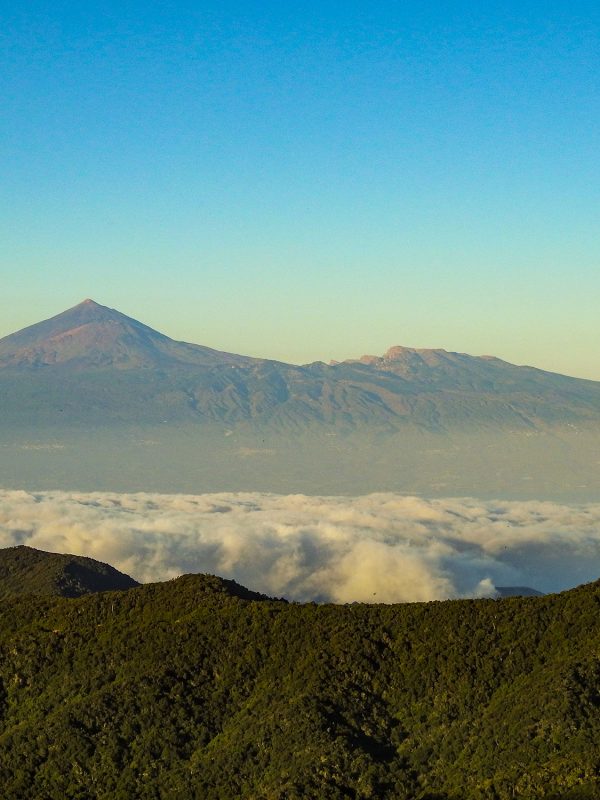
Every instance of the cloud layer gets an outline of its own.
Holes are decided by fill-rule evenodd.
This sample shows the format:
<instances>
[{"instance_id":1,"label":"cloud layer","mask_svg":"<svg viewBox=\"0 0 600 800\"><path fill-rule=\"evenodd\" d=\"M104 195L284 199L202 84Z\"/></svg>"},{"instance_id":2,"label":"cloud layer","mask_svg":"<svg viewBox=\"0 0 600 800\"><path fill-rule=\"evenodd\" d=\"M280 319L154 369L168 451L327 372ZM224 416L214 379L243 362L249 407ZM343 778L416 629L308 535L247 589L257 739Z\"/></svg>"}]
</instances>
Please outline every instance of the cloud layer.
<instances>
[{"instance_id":1,"label":"cloud layer","mask_svg":"<svg viewBox=\"0 0 600 800\"><path fill-rule=\"evenodd\" d=\"M186 572L208 572L234 579L252 589L294 600L393 602L494 595L494 586L527 585L542 591L557 591L600 577L600 504L571 506L548 502L479 501L474 499L427 499L390 494L343 497L231 493L183 495L50 492L36 493L0 490L0 547L24 544L47 550L85 555L110 563L143 582L169 579Z\"/></svg>"}]
</instances>

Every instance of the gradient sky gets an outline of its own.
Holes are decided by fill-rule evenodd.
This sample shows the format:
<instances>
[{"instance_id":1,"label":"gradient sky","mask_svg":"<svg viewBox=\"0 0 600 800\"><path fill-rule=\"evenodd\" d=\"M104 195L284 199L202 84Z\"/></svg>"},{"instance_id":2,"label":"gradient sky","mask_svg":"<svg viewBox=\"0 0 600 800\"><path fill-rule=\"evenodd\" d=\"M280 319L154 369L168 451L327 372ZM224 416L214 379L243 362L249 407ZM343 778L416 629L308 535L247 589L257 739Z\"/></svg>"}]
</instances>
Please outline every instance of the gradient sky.
<instances>
[{"instance_id":1,"label":"gradient sky","mask_svg":"<svg viewBox=\"0 0 600 800\"><path fill-rule=\"evenodd\" d=\"M297 362L380 353L395 344L493 354L517 362L600 380L600 5L596 2L311 2L37 2L3 3L0 31L1 336L59 312L90 296L172 336L227 350Z\"/></svg>"}]
</instances>

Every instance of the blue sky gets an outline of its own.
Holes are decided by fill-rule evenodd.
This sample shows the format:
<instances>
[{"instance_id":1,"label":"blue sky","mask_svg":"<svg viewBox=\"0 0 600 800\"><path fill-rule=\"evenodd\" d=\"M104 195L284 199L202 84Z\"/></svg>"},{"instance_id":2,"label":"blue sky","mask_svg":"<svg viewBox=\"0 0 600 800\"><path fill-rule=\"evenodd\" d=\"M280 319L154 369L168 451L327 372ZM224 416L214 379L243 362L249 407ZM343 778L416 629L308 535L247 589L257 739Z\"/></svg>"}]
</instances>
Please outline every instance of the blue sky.
<instances>
[{"instance_id":1,"label":"blue sky","mask_svg":"<svg viewBox=\"0 0 600 800\"><path fill-rule=\"evenodd\" d=\"M422 2L100 3L1 3L0 64L0 203L2 306L0 336L54 314L90 295L173 336L228 350L298 362L379 353L395 344L493 354L519 362L600 380L600 249L600 8L597 3L496 3Z\"/></svg>"}]
</instances>

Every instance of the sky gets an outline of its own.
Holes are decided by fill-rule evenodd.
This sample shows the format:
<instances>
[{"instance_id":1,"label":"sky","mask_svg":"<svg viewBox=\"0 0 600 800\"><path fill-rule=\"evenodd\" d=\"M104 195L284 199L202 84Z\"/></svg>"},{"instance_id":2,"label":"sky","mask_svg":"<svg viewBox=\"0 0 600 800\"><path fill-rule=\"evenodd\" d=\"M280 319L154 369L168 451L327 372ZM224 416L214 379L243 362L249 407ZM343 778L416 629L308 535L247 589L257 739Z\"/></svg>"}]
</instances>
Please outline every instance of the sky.
<instances>
[{"instance_id":1,"label":"sky","mask_svg":"<svg viewBox=\"0 0 600 800\"><path fill-rule=\"evenodd\" d=\"M230 351L300 363L381 353L396 344L496 355L511 361L600 380L600 299L600 5L589 2L330 2L96 2L0 2L0 224L1 336L55 314L90 296L174 337Z\"/></svg>"}]
</instances>

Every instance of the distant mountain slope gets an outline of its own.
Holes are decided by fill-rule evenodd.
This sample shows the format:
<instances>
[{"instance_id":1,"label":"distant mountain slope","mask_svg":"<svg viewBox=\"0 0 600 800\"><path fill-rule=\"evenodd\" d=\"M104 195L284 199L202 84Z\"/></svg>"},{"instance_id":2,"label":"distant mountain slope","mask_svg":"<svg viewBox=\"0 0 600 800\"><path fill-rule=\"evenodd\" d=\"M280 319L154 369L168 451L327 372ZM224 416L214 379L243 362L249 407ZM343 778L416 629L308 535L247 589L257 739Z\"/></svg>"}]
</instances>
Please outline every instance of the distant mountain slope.
<instances>
[{"instance_id":1,"label":"distant mountain slope","mask_svg":"<svg viewBox=\"0 0 600 800\"><path fill-rule=\"evenodd\" d=\"M503 598L514 597L524 597L535 596L539 597L543 596L543 593L530 587L520 586L495 586L499 597Z\"/></svg>"},{"instance_id":2,"label":"distant mountain slope","mask_svg":"<svg viewBox=\"0 0 600 800\"><path fill-rule=\"evenodd\" d=\"M32 597L0 602L0 783L3 800L167 798L212 800L286 798L417 800L591 800L600 794L600 666L599 582L554 596L396 605L323 605L244 600L244 590L210 576L188 576L109 596L97 594L74 601Z\"/></svg>"},{"instance_id":3,"label":"distant mountain slope","mask_svg":"<svg viewBox=\"0 0 600 800\"><path fill-rule=\"evenodd\" d=\"M462 390L471 392L496 393L550 391L558 393L568 391L576 395L578 389L582 396L594 386L600 386L597 382L573 378L527 366L518 366L492 356L476 356L439 349L419 349L396 346L391 348L382 356L365 355L358 359L346 361L340 363L367 367L371 370L392 374L424 389L429 386L432 390Z\"/></svg>"},{"instance_id":4,"label":"distant mountain slope","mask_svg":"<svg viewBox=\"0 0 600 800\"><path fill-rule=\"evenodd\" d=\"M190 422L294 434L309 429L347 431L369 430L396 431L408 428L433 432L476 429L536 431L557 425L600 424L600 384L510 364L492 357L476 357L439 350L418 350L394 346L382 357L371 356L331 365L319 362L301 367L268 360L254 359L175 341L122 314L88 300L62 314L0 340L0 396L3 400L0 427L63 425L161 424Z\"/></svg>"},{"instance_id":5,"label":"distant mountain slope","mask_svg":"<svg viewBox=\"0 0 600 800\"><path fill-rule=\"evenodd\" d=\"M67 597L71 598L97 592L128 589L140 586L135 580L107 564L85 557L46 552L23 545L0 550L0 599L29 594Z\"/></svg>"},{"instance_id":6,"label":"distant mountain slope","mask_svg":"<svg viewBox=\"0 0 600 800\"><path fill-rule=\"evenodd\" d=\"M73 369L113 366L122 369L157 367L180 364L200 366L251 363L252 359L220 352L206 347L176 341L121 313L87 299L78 305L50 319L31 326L0 340L0 367L38 367L54 365L67 365Z\"/></svg>"}]
</instances>

